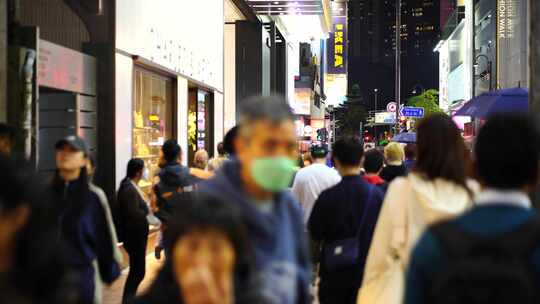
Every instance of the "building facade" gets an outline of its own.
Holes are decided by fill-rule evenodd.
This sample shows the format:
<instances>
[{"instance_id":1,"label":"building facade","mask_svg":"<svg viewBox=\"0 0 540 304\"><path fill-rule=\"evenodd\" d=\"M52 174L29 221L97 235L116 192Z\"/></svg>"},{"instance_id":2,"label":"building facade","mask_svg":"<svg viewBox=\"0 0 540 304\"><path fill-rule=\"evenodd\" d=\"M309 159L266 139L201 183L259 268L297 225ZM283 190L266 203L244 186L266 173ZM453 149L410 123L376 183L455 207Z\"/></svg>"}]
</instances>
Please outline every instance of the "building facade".
<instances>
[{"instance_id":1,"label":"building facade","mask_svg":"<svg viewBox=\"0 0 540 304\"><path fill-rule=\"evenodd\" d=\"M436 50L440 53L440 103L444 110L452 109L473 97L488 91L521 86L529 88L529 47L528 43L529 31L529 2L525 0L469 0L460 2L450 17L443 31L443 36Z\"/></svg>"}]
</instances>

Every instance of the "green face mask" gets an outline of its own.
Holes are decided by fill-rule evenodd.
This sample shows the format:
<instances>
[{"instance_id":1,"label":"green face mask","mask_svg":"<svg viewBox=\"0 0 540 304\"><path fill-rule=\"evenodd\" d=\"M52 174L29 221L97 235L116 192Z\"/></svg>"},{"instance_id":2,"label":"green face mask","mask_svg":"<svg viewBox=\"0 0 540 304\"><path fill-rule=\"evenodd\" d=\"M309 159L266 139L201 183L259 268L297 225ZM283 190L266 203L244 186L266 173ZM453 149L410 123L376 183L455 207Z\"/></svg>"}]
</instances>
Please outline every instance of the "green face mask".
<instances>
[{"instance_id":1,"label":"green face mask","mask_svg":"<svg viewBox=\"0 0 540 304\"><path fill-rule=\"evenodd\" d=\"M285 190L291 183L295 172L294 168L295 162L289 158L285 157L269 157L265 158L255 159L251 167L251 174L255 181L259 186L267 191L274 192L279 192Z\"/></svg>"}]
</instances>

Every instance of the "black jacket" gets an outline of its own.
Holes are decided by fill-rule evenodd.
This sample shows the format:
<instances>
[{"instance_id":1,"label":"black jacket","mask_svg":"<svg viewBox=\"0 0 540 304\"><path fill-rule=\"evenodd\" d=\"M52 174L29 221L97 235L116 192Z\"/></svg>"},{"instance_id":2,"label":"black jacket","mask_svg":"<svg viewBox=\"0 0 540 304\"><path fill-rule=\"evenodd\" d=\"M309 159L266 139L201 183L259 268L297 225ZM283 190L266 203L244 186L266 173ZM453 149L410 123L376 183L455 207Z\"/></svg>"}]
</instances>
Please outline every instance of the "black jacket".
<instances>
[{"instance_id":1,"label":"black jacket","mask_svg":"<svg viewBox=\"0 0 540 304\"><path fill-rule=\"evenodd\" d=\"M133 237L147 237L148 231L148 223L146 217L149 211L146 203L130 180L131 179L126 178L121 183L117 196L119 224L123 240L129 239Z\"/></svg>"},{"instance_id":2,"label":"black jacket","mask_svg":"<svg viewBox=\"0 0 540 304\"><path fill-rule=\"evenodd\" d=\"M395 178L408 175L407 174L407 168L403 164L399 166L391 166L391 165L384 167L380 175L381 179L382 178L389 183L391 183Z\"/></svg>"},{"instance_id":3,"label":"black jacket","mask_svg":"<svg viewBox=\"0 0 540 304\"><path fill-rule=\"evenodd\" d=\"M56 177L51 187L53 196L51 210L55 214L57 226L56 226L58 238L66 247L66 262L69 267L79 273L81 294L82 292L83 303L92 303L94 295L94 276L93 261L97 260L101 279L106 283L112 283L120 274L120 269L114 257L114 246L104 210L97 194L91 191L84 172L78 180L67 183Z\"/></svg>"},{"instance_id":4,"label":"black jacket","mask_svg":"<svg viewBox=\"0 0 540 304\"><path fill-rule=\"evenodd\" d=\"M194 182L193 178L190 174L189 168L177 163L167 163L161 170L158 175L161 181L153 187L157 198L157 204L160 210L155 214L163 223L167 223L173 215L185 202L190 202L193 198Z\"/></svg>"}]
</instances>

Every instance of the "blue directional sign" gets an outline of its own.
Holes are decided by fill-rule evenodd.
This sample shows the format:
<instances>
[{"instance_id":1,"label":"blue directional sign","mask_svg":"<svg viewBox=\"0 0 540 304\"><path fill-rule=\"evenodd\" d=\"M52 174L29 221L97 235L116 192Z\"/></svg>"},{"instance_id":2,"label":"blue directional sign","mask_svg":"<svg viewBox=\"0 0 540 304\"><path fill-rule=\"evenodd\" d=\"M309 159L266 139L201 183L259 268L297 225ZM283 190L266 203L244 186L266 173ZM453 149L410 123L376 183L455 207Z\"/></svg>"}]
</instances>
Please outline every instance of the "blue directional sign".
<instances>
[{"instance_id":1,"label":"blue directional sign","mask_svg":"<svg viewBox=\"0 0 540 304\"><path fill-rule=\"evenodd\" d=\"M416 118L423 118L425 113L425 112L424 108L420 107L402 107L400 110L400 115L405 117Z\"/></svg>"}]
</instances>

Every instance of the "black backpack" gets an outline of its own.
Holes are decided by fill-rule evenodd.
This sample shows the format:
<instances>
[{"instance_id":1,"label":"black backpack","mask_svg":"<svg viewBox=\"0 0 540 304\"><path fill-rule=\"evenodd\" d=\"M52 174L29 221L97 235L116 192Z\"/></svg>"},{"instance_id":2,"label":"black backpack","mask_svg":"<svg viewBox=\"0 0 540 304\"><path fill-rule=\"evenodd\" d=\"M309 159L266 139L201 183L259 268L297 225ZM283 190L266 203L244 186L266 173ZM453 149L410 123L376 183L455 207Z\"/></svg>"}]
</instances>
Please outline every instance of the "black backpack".
<instances>
[{"instance_id":1,"label":"black backpack","mask_svg":"<svg viewBox=\"0 0 540 304\"><path fill-rule=\"evenodd\" d=\"M157 198L157 203L159 210L155 215L164 223L168 223L175 213L185 205L193 201L195 195L194 191L197 187L194 185L183 187L173 187L165 185L160 182L154 186L154 192Z\"/></svg>"},{"instance_id":2,"label":"black backpack","mask_svg":"<svg viewBox=\"0 0 540 304\"><path fill-rule=\"evenodd\" d=\"M427 304L525 304L540 303L538 295L540 294L535 275L535 270L531 264L531 256L540 243L540 217L535 216L515 230L496 237L487 237L475 236L465 231L452 222L443 222L430 228L440 242L449 262L446 270L436 275L431 282L431 287L427 292Z\"/></svg>"}]
</instances>

